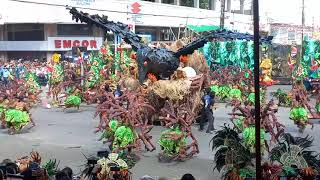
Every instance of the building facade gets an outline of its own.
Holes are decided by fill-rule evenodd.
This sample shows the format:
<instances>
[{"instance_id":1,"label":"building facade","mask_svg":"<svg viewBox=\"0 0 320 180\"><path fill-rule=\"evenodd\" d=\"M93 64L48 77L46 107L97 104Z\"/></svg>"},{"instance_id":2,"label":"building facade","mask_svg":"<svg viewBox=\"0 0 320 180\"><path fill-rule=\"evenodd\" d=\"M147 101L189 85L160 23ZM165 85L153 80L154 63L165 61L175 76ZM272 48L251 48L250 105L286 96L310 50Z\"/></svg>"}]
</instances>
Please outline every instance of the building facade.
<instances>
[{"instance_id":1,"label":"building facade","mask_svg":"<svg viewBox=\"0 0 320 180\"><path fill-rule=\"evenodd\" d=\"M288 45L294 44L301 45L302 39L302 32L305 40L306 39L320 40L320 28L318 27L307 26L297 25L288 24L280 23L270 23L269 28L270 26L270 35L274 37L273 39L273 43L277 44Z\"/></svg>"},{"instance_id":2,"label":"building facade","mask_svg":"<svg viewBox=\"0 0 320 180\"><path fill-rule=\"evenodd\" d=\"M106 33L101 29L84 24L76 23L66 9L66 5L79 8L81 10L93 14L107 15L110 20L122 22L132 26L134 31L150 41L173 41L183 36L186 25L220 25L220 1L216 0L155 0L153 1L115 0L27 0L22 2L13 0L1 0L3 1L0 7L0 59L8 60L13 59L50 59L53 53L67 54L73 46L84 46L91 50L98 50L105 38L112 41L114 36ZM248 10L237 0L226 0L225 24L226 28L245 32L252 32L252 19Z\"/></svg>"}]
</instances>

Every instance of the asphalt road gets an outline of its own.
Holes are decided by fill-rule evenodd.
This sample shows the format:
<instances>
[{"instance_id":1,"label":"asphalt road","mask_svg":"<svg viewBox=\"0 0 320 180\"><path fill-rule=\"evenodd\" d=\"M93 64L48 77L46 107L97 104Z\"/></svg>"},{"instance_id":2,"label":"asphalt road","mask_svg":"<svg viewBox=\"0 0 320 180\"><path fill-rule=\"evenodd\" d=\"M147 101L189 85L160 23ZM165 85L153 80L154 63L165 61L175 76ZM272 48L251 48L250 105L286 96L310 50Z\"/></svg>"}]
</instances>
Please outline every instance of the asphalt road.
<instances>
[{"instance_id":1,"label":"asphalt road","mask_svg":"<svg viewBox=\"0 0 320 180\"><path fill-rule=\"evenodd\" d=\"M80 172L86 162L84 155L88 156L93 155L99 150L105 149L105 145L97 141L99 136L93 132L94 128L97 124L97 119L93 120L93 114L95 110L93 106L87 106L83 105L80 112L71 109L65 112L60 109L45 109L41 107L33 109L33 117L37 126L30 130L21 134L13 135L8 135L5 130L0 130L0 159L10 158L15 159L18 157L26 155L33 150L40 152L44 161L54 158L60 160L60 168L67 166L73 168L75 172ZM172 163L162 163L158 162L157 157L159 150L159 145L155 152L142 152L140 155L141 159L132 170L134 179L135 180L142 176L147 174L156 177L164 176L170 178L176 177L179 179L184 173L191 173L199 180L205 180L220 179L220 175L216 170L213 174L213 159L214 153L210 150L209 142L213 135L197 131L197 127L194 127L193 132L199 141L200 153L193 158L184 162ZM315 137L319 137L319 125L315 125L313 130L309 127L305 130L303 134L299 133L298 129L288 117L289 108L280 108L277 116L286 127L286 131L295 135L304 136L308 134ZM229 122L227 113L231 112L231 108L225 108L223 104L218 104L219 108L214 112L215 116L215 127L220 127ZM151 132L155 145L163 128L159 127L155 127ZM320 149L320 138L316 138L313 149ZM284 89L289 90L290 86L280 86ZM279 87L272 87L270 91L274 91Z\"/></svg>"}]
</instances>

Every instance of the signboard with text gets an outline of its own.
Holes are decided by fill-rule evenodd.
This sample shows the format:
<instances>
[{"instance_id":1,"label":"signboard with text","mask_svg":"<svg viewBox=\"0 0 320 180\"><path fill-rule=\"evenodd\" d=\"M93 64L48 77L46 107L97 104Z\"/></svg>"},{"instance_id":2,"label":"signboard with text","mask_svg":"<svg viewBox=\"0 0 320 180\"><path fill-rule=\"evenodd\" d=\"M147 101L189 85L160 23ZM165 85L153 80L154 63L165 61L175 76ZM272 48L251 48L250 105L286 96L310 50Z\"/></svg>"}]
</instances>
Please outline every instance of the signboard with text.
<instances>
[{"instance_id":1,"label":"signboard with text","mask_svg":"<svg viewBox=\"0 0 320 180\"><path fill-rule=\"evenodd\" d=\"M52 51L67 51L72 49L72 47L86 47L88 51L89 50L99 50L100 47L103 43L103 38L101 37L95 38L97 37L48 37L48 49Z\"/></svg>"},{"instance_id":2,"label":"signboard with text","mask_svg":"<svg viewBox=\"0 0 320 180\"><path fill-rule=\"evenodd\" d=\"M95 2L95 0L71 0L72 2L79 6L90 6L91 4Z\"/></svg>"},{"instance_id":3,"label":"signboard with text","mask_svg":"<svg viewBox=\"0 0 320 180\"><path fill-rule=\"evenodd\" d=\"M129 27L132 32L135 33L135 22L131 21L127 21L127 23L126 23Z\"/></svg>"},{"instance_id":4,"label":"signboard with text","mask_svg":"<svg viewBox=\"0 0 320 180\"><path fill-rule=\"evenodd\" d=\"M131 4L131 12L132 14L131 19L135 24L139 24L139 25L143 24L143 21L141 21L141 17L143 17L138 13L140 13L142 9L140 8L142 7L141 4L137 3L139 2L133 2L135 3Z\"/></svg>"}]
</instances>

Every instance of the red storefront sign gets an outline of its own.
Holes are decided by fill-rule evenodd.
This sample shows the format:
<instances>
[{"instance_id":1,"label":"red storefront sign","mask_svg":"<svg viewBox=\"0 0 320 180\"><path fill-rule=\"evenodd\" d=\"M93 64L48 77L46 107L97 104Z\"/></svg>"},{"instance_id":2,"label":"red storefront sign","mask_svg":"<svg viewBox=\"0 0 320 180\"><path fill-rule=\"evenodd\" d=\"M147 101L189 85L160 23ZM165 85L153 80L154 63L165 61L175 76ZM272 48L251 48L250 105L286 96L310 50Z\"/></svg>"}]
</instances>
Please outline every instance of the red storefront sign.
<instances>
[{"instance_id":1,"label":"red storefront sign","mask_svg":"<svg viewBox=\"0 0 320 180\"><path fill-rule=\"evenodd\" d=\"M96 49L97 47L97 41L95 40L61 40L57 39L55 40L54 41L54 47L57 49L63 49L75 47L88 47L86 48Z\"/></svg>"}]
</instances>

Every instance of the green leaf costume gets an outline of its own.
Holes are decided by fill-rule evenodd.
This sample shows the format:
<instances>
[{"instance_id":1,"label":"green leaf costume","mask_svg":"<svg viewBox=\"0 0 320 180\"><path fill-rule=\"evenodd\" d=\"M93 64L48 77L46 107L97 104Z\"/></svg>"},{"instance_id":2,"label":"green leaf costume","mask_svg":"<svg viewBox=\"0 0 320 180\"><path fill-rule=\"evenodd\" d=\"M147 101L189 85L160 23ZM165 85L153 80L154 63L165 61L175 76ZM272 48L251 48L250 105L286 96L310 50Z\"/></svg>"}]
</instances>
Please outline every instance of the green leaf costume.
<instances>
[{"instance_id":1,"label":"green leaf costume","mask_svg":"<svg viewBox=\"0 0 320 180\"><path fill-rule=\"evenodd\" d=\"M5 112L5 119L7 123L8 127L14 127L15 130L19 130L24 126L28 124L30 120L30 116L29 116L28 112L24 111L22 111L15 109L11 109Z\"/></svg>"},{"instance_id":2,"label":"green leaf costume","mask_svg":"<svg viewBox=\"0 0 320 180\"><path fill-rule=\"evenodd\" d=\"M227 99L229 97L229 93L231 89L229 86L223 85L225 86L220 86L219 89L218 94L217 94L220 99L223 100Z\"/></svg>"},{"instance_id":3,"label":"green leaf costume","mask_svg":"<svg viewBox=\"0 0 320 180\"><path fill-rule=\"evenodd\" d=\"M65 105L68 106L72 106L76 107L80 106L81 102L81 98L80 97L71 95L72 96L68 96L65 102Z\"/></svg>"},{"instance_id":4,"label":"green leaf costume","mask_svg":"<svg viewBox=\"0 0 320 180\"><path fill-rule=\"evenodd\" d=\"M317 113L319 114L320 112L320 103L319 102L317 103L316 104L315 108Z\"/></svg>"},{"instance_id":5,"label":"green leaf costume","mask_svg":"<svg viewBox=\"0 0 320 180\"><path fill-rule=\"evenodd\" d=\"M113 144L113 149L120 147L124 147L134 142L135 138L134 134L131 128L129 127L124 126L120 126L115 132L114 134L115 138Z\"/></svg>"},{"instance_id":6,"label":"green leaf costume","mask_svg":"<svg viewBox=\"0 0 320 180\"><path fill-rule=\"evenodd\" d=\"M296 108L292 108L290 111L290 117L289 115L290 119L291 119L295 122L301 122L303 123L308 121L308 113L306 109L302 107L294 107Z\"/></svg>"},{"instance_id":7,"label":"green leaf costume","mask_svg":"<svg viewBox=\"0 0 320 180\"><path fill-rule=\"evenodd\" d=\"M183 138L176 140L172 139L170 135L178 135L178 136L182 135L183 132L181 131L179 127L174 127L176 128L171 128L166 130L162 132L160 138L158 142L161 147L162 149L163 147L164 154L168 156L175 156L179 154L181 148L183 148L186 144L186 138L183 137Z\"/></svg>"},{"instance_id":8,"label":"green leaf costume","mask_svg":"<svg viewBox=\"0 0 320 180\"><path fill-rule=\"evenodd\" d=\"M229 93L230 100L231 99L236 99L240 101L242 100L242 93L240 89L231 89Z\"/></svg>"},{"instance_id":9,"label":"green leaf costume","mask_svg":"<svg viewBox=\"0 0 320 180\"><path fill-rule=\"evenodd\" d=\"M211 92L216 93L214 94L218 94L219 90L219 86L217 85L212 85L210 88Z\"/></svg>"},{"instance_id":10,"label":"green leaf costume","mask_svg":"<svg viewBox=\"0 0 320 180\"><path fill-rule=\"evenodd\" d=\"M254 147L255 143L255 128L254 126L250 126L244 129L242 134L243 136L244 141L246 146L250 147ZM261 144L263 144L265 139L265 131L266 130L262 129L260 131Z\"/></svg>"}]
</instances>

